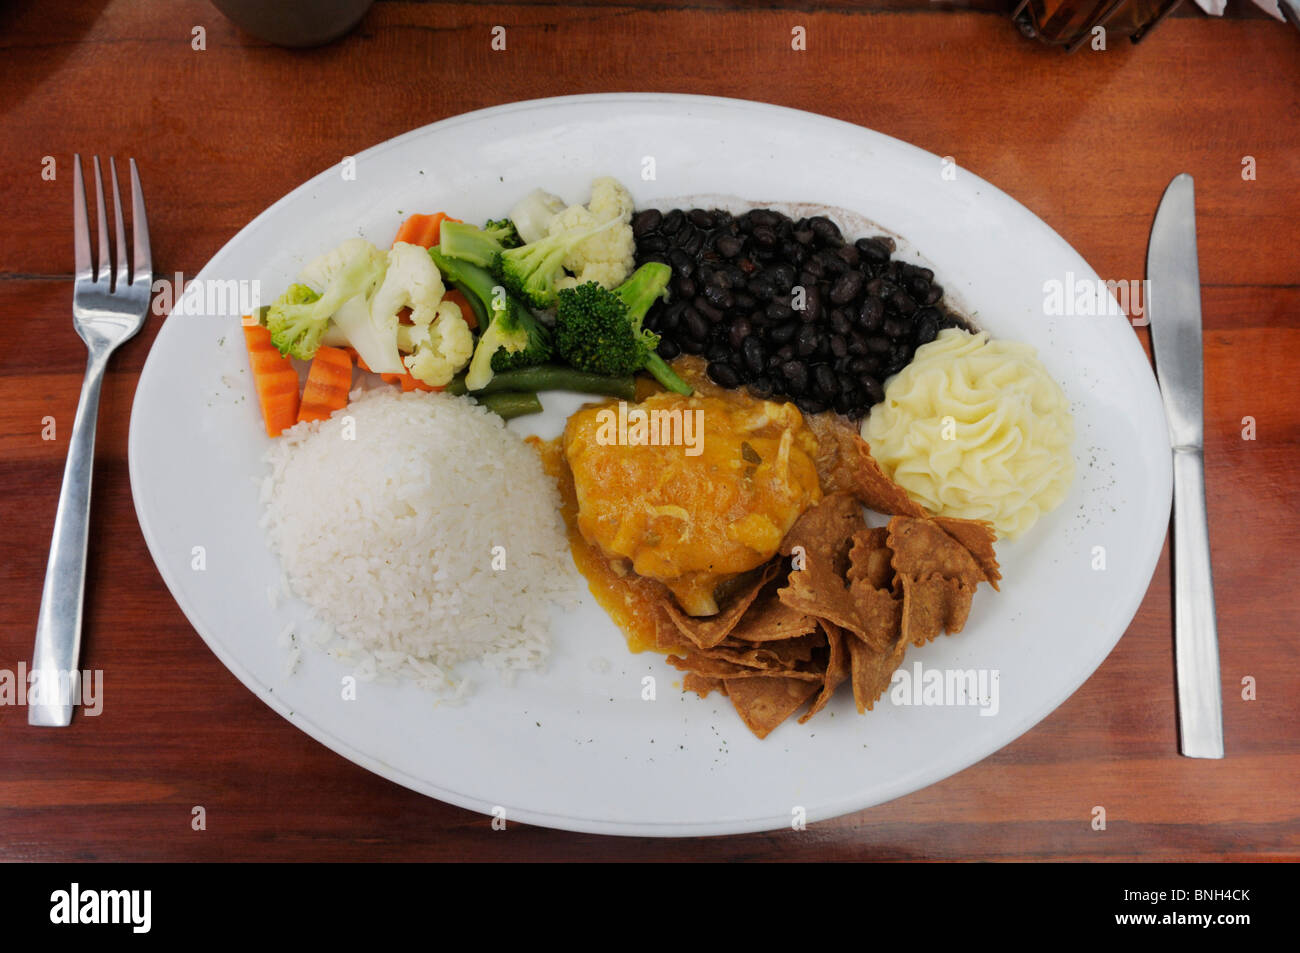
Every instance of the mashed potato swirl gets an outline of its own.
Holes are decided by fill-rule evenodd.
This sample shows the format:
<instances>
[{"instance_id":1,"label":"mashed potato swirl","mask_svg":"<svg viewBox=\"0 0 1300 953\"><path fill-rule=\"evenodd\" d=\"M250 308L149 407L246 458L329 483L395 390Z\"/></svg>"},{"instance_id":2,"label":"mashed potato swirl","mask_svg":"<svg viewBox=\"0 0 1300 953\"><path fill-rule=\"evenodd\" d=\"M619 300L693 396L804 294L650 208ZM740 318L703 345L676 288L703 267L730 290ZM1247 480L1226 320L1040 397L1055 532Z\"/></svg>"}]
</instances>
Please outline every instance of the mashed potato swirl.
<instances>
[{"instance_id":1,"label":"mashed potato swirl","mask_svg":"<svg viewBox=\"0 0 1300 953\"><path fill-rule=\"evenodd\" d=\"M1075 473L1071 447L1075 430L1065 394L1039 361L1032 346L1012 341L990 340L987 333L972 334L959 329L946 329L932 342L917 349L913 362L887 382L885 400L874 408L861 429L875 459L910 496L934 514L992 521L1000 537L1013 539L1027 531L1044 514L1063 502Z\"/></svg>"}]
</instances>

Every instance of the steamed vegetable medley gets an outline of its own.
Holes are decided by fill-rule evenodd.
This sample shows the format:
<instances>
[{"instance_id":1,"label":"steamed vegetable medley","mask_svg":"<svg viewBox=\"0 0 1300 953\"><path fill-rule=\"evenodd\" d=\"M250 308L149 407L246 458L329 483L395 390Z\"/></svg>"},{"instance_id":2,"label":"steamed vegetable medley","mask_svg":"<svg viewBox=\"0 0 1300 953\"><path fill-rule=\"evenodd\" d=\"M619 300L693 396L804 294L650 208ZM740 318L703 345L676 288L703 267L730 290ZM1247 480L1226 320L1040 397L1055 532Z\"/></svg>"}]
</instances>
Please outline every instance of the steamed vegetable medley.
<instances>
[{"instance_id":1,"label":"steamed vegetable medley","mask_svg":"<svg viewBox=\"0 0 1300 953\"><path fill-rule=\"evenodd\" d=\"M353 364L407 390L440 390L473 396L505 417L539 411L538 390L564 390L632 397L636 372L648 372L668 389L687 395L692 391L656 352L659 336L641 325L648 310L667 293L671 267L655 261L636 268L632 197L620 183L609 177L594 180L588 203L571 205L539 188L525 198L505 218L474 226L443 214L411 216L401 227L390 250L353 237L308 264L294 282L244 330L268 433L273 436L300 421L323 419L347 403ZM306 384L300 395L292 359L311 362Z\"/></svg>"}]
</instances>

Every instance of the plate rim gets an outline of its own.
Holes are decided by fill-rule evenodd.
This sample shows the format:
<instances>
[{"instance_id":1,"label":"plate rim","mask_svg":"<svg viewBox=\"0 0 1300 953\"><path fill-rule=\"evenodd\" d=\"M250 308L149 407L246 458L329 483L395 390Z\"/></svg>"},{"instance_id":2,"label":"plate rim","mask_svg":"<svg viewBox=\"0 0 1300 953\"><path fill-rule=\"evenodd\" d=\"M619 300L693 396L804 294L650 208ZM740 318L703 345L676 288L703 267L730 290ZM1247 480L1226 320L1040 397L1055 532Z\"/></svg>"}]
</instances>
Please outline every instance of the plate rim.
<instances>
[{"instance_id":1,"label":"plate rim","mask_svg":"<svg viewBox=\"0 0 1300 953\"><path fill-rule=\"evenodd\" d=\"M494 804L415 777L368 754L298 712L227 652L219 639L210 634L181 594L160 554L164 548L145 513L136 477L142 465L140 427L136 426L141 404L133 400L128 436L128 473L137 521L153 561L172 598L201 639L228 671L262 702L320 744L370 772L416 792L480 814L491 815L494 807L503 806L512 821L573 832L622 836L683 837L728 835L782 830L789 826L789 818L782 815L702 821L607 821ZM758 100L681 93L617 92L548 97L505 103L436 120L381 141L353 155L357 161L400 147L407 141L441 128L449 130L463 123L556 106L620 103L640 105L696 104L762 112L775 111L880 137L918 156L933 157L927 150L869 127L827 115ZM1146 583L1122 608L1127 621L1064 696L1020 718L1009 731L1009 737L965 749L970 756L958 759L958 766L918 785L913 782L915 771L894 777L867 796L846 795L821 803L807 814L809 823L828 820L888 802L957 775L1022 737L1078 692L1079 688L1094 675L1127 631L1148 591L1164 545L1164 533L1135 575ZM334 163L275 200L231 237L203 266L193 280L201 279L208 270L277 209L333 174ZM976 185L1036 221L1095 276L1095 270L1054 228L1014 197L967 169L962 170ZM1147 517L1152 533L1167 525L1172 496L1172 451L1159 455L1159 506L1151 508ZM1136 334L1119 339L1131 359L1141 352L1142 363L1151 368ZM1154 403L1163 421L1165 413L1153 372L1147 382L1154 390ZM155 356L152 343L138 380L143 381L150 372Z\"/></svg>"}]
</instances>

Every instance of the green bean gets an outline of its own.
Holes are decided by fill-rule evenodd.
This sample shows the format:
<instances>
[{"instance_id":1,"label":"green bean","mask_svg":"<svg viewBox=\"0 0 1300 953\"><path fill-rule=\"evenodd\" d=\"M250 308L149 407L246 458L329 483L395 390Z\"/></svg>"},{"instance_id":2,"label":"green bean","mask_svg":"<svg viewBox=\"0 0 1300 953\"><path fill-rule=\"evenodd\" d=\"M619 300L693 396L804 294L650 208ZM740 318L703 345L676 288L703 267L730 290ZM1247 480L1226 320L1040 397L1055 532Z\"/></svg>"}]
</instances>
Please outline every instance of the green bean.
<instances>
[{"instance_id":1,"label":"green bean","mask_svg":"<svg viewBox=\"0 0 1300 953\"><path fill-rule=\"evenodd\" d=\"M497 373L479 393L566 391L610 396L630 400L635 399L635 381L633 377L609 377L580 371L564 366L548 364ZM450 394L459 395L467 393L463 376L458 376L451 381L445 391Z\"/></svg>"},{"instance_id":2,"label":"green bean","mask_svg":"<svg viewBox=\"0 0 1300 953\"><path fill-rule=\"evenodd\" d=\"M474 396L480 404L507 420L517 417L542 412L543 406L535 393L513 392L499 392Z\"/></svg>"}]
</instances>

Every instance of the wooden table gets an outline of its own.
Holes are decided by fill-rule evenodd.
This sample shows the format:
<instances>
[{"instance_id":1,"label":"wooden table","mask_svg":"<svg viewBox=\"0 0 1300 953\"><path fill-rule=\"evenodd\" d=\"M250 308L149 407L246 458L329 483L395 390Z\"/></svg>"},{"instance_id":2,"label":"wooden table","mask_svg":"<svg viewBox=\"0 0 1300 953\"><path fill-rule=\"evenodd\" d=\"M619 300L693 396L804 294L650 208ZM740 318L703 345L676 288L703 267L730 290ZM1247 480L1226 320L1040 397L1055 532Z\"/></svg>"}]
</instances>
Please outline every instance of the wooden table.
<instances>
[{"instance_id":1,"label":"wooden table","mask_svg":"<svg viewBox=\"0 0 1300 953\"><path fill-rule=\"evenodd\" d=\"M1300 410L1290 352L1300 350L1300 150L1300 40L1291 27L1253 16L1211 21L1188 6L1140 44L1065 55L1025 39L996 11L942 10L924 2L821 3L811 12L710 1L681 11L670 5L379 3L344 41L311 52L275 49L240 33L206 2L111 2L4 5L0 153L8 218L0 238L0 323L6 334L0 377L0 520L5 537L0 590L0 670L29 662L46 552L85 352L71 326L71 153L136 156L146 184L157 273L192 275L253 216L304 179L375 142L452 114L520 99L579 92L650 90L741 96L817 111L903 138L1006 189L1051 225L1106 278L1143 278L1148 226L1165 183L1182 170L1196 176L1205 331L1207 483L1217 586L1227 760L1188 760L1177 755L1168 552L1129 631L1091 680L1032 731L976 766L916 794L803 831L678 842L605 838L514 826L508 837L492 832L487 818L425 798L367 773L305 736L253 697L211 654L171 599L146 549L131 504L125 448L132 395L160 318L115 356L101 404L83 667L109 673L105 713L62 730L28 728L24 709L0 706L0 859L867 859L1296 859L1300 854L1300 683L1295 618ZM490 51L490 29L507 26L507 53ZM808 53L790 52L792 26L806 27ZM206 806L207 830L191 830L192 806ZM1106 807L1107 830L1091 828L1093 806ZM57 440L41 440L44 417L57 420ZM42 178L43 156L55 157L57 179ZM206 28L206 50L191 48L195 26ZM1241 699L1246 678L1257 684L1256 700ZM1243 179L1244 157L1253 157L1257 176ZM1255 439L1243 439L1244 418L1255 419Z\"/></svg>"}]
</instances>

